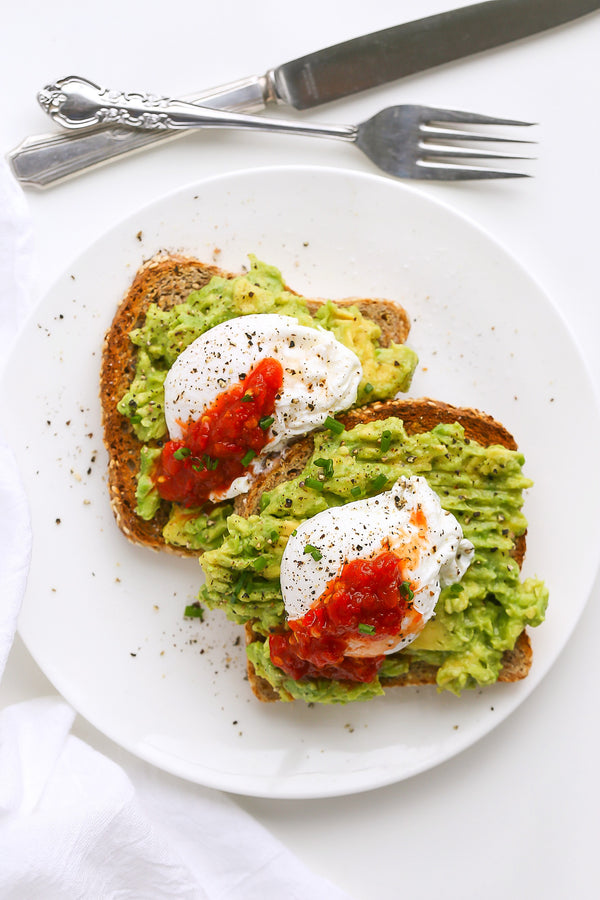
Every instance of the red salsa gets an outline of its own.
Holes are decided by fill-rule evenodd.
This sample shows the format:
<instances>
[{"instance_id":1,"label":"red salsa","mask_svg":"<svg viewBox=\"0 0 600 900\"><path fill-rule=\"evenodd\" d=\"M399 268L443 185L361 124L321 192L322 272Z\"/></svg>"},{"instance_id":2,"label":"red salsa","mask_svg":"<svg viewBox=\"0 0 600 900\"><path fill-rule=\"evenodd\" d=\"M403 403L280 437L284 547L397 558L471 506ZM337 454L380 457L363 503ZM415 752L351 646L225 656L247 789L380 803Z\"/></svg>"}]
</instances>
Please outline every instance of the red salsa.
<instances>
[{"instance_id":1,"label":"red salsa","mask_svg":"<svg viewBox=\"0 0 600 900\"><path fill-rule=\"evenodd\" d=\"M182 425L184 434L182 440L170 440L164 445L153 475L154 482L161 497L187 507L200 505L208 500L211 493L225 491L236 478L244 474L253 458L258 455L267 443L277 396L281 390L283 382L283 370L281 364L273 358L264 358L245 377L219 395L213 404L203 412L199 419Z\"/></svg>"},{"instance_id":2,"label":"red salsa","mask_svg":"<svg viewBox=\"0 0 600 900\"><path fill-rule=\"evenodd\" d=\"M416 630L423 617L412 605L413 591L405 577L403 560L388 549L373 558L348 562L329 584L321 596L302 618L288 621L289 630L269 636L271 661L295 680L312 677L368 682L374 679L384 659L384 652L397 643L401 630ZM362 655L371 652L377 655Z\"/></svg>"}]
</instances>

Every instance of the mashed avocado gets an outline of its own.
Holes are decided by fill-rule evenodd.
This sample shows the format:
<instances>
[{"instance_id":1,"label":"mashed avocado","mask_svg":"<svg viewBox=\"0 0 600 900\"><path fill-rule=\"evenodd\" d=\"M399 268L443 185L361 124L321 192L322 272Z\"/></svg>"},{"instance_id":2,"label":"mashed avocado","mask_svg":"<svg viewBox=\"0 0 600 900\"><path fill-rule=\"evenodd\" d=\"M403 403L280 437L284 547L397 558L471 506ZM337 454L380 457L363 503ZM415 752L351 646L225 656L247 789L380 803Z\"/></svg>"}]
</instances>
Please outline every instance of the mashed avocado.
<instances>
[{"instance_id":1,"label":"mashed avocado","mask_svg":"<svg viewBox=\"0 0 600 900\"><path fill-rule=\"evenodd\" d=\"M227 534L218 548L205 554L200 561L207 579L199 598L210 608L222 608L230 619L241 624L251 619L259 639L249 645L248 654L259 674L267 679L283 699L297 698L313 702L346 702L382 694L386 679L403 673L415 658L438 666L437 686L458 693L465 688L496 682L504 651L512 648L524 627L542 623L548 598L544 583L532 577L521 581L519 568L511 556L517 537L526 531L526 521L521 511L524 490L532 484L522 473L523 455L498 445L486 447L466 438L460 424L441 424L424 434L408 435L400 419L394 418L358 426L339 435L326 431L315 434L315 450L304 471L295 479L280 484L262 497L260 514L246 518L232 514L227 521ZM377 680L366 685L321 680L294 681L270 662L265 636L286 621L279 580L280 561L288 536L300 522L328 508L385 491L401 476L423 475L439 497L443 507L453 513L475 548L474 560L460 583L443 589L434 616L418 638L404 650L386 658ZM333 461L325 478L322 459Z\"/></svg>"},{"instance_id":2,"label":"mashed avocado","mask_svg":"<svg viewBox=\"0 0 600 900\"><path fill-rule=\"evenodd\" d=\"M130 337L137 350L136 369L130 388L117 404L118 411L128 418L142 446L137 495L137 514L146 521L153 518L162 502L152 482L152 468L159 452L156 448L168 436L164 413L164 382L168 371L178 356L192 341L211 328L231 318L255 313L273 313L295 317L300 324L310 327L322 327L332 332L339 341L354 351L361 360L363 375L358 391L357 405L380 399L389 399L408 389L417 361L416 353L404 344L393 344L384 348L379 345L381 330L378 325L364 317L356 306L341 307L330 301L324 302L314 314L310 314L307 300L286 290L280 271L250 256L251 268L247 274L233 278L213 277L205 287L190 294L185 301L168 310L163 310L156 303L149 306L143 325L131 332ZM222 526L206 525L206 515L199 510L182 512L173 506L168 524L163 534L165 540L173 544L199 550L218 546Z\"/></svg>"}]
</instances>

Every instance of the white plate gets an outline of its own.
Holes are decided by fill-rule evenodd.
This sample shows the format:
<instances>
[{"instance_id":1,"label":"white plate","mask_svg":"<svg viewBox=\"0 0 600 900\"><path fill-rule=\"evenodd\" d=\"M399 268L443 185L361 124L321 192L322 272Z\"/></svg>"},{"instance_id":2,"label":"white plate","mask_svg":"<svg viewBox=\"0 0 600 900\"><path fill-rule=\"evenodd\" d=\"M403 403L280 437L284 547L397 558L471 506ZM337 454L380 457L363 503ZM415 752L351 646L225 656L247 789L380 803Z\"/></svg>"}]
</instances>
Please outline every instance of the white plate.
<instances>
[{"instance_id":1,"label":"white plate","mask_svg":"<svg viewBox=\"0 0 600 900\"><path fill-rule=\"evenodd\" d=\"M31 570L19 631L34 658L58 690L93 725L134 754L186 779L224 790L266 797L312 797L352 793L397 781L442 762L490 731L524 700L557 658L586 602L598 564L596 517L600 498L600 469L593 465L572 466L574 456L599 459L600 429L592 388L570 335L548 299L520 266L486 234L448 208L390 180L332 169L286 167L240 172L189 187L154 203L114 228L70 266L39 307L7 367L2 414L20 463L31 506L34 534ZM403 302L414 321L410 342L421 355L411 393L484 409L502 421L516 436L536 484L525 500L530 527L525 572L546 578L552 596L546 623L533 632L534 665L525 682L464 693L461 699L429 689L391 690L386 697L349 707L309 708L301 703L260 705L248 688L240 630L212 612L203 623L182 619L184 606L194 599L202 578L198 563L131 547L114 524L108 501L98 399L98 373L103 335L140 262L162 248L186 251L236 272L252 252L281 268L290 285L310 296L385 296ZM566 543L571 524L577 523L577 559Z\"/></svg>"}]
</instances>

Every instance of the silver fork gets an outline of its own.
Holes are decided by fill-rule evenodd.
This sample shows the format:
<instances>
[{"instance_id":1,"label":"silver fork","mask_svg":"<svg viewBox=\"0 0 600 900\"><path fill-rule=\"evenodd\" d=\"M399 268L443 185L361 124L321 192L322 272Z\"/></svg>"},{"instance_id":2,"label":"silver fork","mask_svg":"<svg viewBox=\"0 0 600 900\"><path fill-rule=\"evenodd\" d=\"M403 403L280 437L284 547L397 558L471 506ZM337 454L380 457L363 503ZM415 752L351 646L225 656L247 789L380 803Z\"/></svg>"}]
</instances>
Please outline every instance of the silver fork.
<instances>
[{"instance_id":1,"label":"silver fork","mask_svg":"<svg viewBox=\"0 0 600 900\"><path fill-rule=\"evenodd\" d=\"M524 159L529 158L481 147L481 142L531 142L485 133L447 127L448 123L466 125L528 126L532 123L459 111L412 105L393 106L383 110L359 125L328 125L252 116L142 93L123 93L102 88L83 78L71 76L44 88L38 95L38 101L56 123L69 130L92 129L101 126L115 125L148 131L177 131L194 128L218 128L245 129L339 139L356 144L380 169L395 177L431 180L455 180L526 177L526 173L469 165L464 161L478 159ZM477 148L468 147L455 141L478 143Z\"/></svg>"}]
</instances>

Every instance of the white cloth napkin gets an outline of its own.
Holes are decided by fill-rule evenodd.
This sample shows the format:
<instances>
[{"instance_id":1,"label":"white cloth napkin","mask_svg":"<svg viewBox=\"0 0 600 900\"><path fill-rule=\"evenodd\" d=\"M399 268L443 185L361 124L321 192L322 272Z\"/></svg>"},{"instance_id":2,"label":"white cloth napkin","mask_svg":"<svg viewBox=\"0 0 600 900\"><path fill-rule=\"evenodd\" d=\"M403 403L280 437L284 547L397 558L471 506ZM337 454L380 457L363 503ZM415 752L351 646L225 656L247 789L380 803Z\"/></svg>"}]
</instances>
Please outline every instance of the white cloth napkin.
<instances>
[{"instance_id":1,"label":"white cloth napkin","mask_svg":"<svg viewBox=\"0 0 600 900\"><path fill-rule=\"evenodd\" d=\"M299 859L226 795L176 779L117 749L111 760L70 733L76 713L57 695L8 706L0 714L0 896L5 900L75 900L191 898L195 900L306 900L349 900L348 896L329 882L310 872ZM31 532L27 506L14 456L0 434L0 679L14 638L16 623L25 587L30 554ZM33 261L31 227L25 198L4 162L0 161L0 353L10 346L31 305L28 280Z\"/></svg>"}]
</instances>

